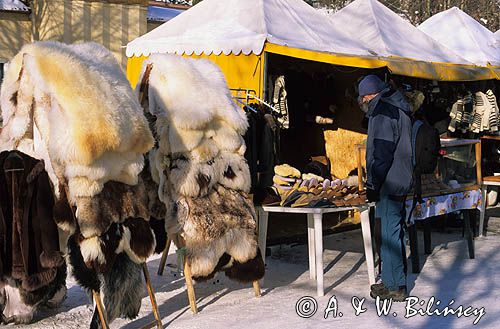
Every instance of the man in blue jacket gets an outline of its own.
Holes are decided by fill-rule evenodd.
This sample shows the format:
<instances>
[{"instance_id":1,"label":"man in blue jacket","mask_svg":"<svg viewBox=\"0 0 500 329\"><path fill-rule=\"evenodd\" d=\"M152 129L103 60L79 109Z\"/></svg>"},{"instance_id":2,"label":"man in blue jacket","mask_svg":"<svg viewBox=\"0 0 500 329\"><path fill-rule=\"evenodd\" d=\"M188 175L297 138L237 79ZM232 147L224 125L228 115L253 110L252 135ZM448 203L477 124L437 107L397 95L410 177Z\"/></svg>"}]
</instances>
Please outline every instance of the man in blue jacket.
<instances>
[{"instance_id":1,"label":"man in blue jacket","mask_svg":"<svg viewBox=\"0 0 500 329\"><path fill-rule=\"evenodd\" d=\"M405 216L405 198L411 187L413 174L411 136L412 125L410 116L412 109L400 91L395 90L374 75L368 75L359 82L359 95L368 120L368 134L366 154L367 182L367 197L369 201L376 202L376 217L381 219L381 237L382 283L371 285L371 296L398 301L404 301L407 296L406 286L404 233L403 228Z\"/></svg>"}]
</instances>

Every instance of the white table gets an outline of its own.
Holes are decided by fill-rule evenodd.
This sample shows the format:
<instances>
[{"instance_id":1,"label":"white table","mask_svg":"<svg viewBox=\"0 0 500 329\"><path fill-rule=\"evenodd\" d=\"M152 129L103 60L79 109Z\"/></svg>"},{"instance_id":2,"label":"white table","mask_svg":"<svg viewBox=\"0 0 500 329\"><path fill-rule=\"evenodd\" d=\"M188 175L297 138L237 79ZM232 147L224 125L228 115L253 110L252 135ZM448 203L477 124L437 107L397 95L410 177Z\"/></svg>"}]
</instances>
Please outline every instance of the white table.
<instances>
[{"instance_id":1,"label":"white table","mask_svg":"<svg viewBox=\"0 0 500 329\"><path fill-rule=\"evenodd\" d=\"M347 207L331 208L297 208L270 206L266 206L258 207L258 219L259 235L258 240L260 249L265 263L265 256L268 221L268 216L269 212L306 214L308 223L308 240L309 262L309 273L311 279L316 279L317 285L317 296L324 296L323 267L323 235L322 224L323 214L328 213L342 212L354 210L360 211L361 215L361 226L364 244L365 256L368 270L369 284L375 284L375 272L369 215L369 210L372 205L364 205Z\"/></svg>"}]
</instances>

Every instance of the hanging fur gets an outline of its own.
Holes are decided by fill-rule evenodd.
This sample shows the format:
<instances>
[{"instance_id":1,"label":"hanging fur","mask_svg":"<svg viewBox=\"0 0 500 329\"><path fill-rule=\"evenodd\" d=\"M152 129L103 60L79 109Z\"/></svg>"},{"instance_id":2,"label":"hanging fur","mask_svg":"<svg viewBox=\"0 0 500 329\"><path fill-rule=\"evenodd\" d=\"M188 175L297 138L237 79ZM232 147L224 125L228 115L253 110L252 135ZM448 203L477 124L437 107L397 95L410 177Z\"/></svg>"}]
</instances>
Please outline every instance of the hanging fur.
<instances>
[{"instance_id":1,"label":"hanging fur","mask_svg":"<svg viewBox=\"0 0 500 329\"><path fill-rule=\"evenodd\" d=\"M0 323L7 324L11 323L20 324L28 324L32 322L34 314L41 305L44 305L52 308L56 308L62 303L66 296L66 277L67 273L65 262L54 270L54 275L52 279L48 284L40 285L35 289L26 289L23 281L11 278L6 280L4 284L0 289Z\"/></svg>"},{"instance_id":2,"label":"hanging fur","mask_svg":"<svg viewBox=\"0 0 500 329\"><path fill-rule=\"evenodd\" d=\"M129 218L135 218L137 217L147 219L149 218L148 203L148 197L142 180L137 185L133 186L112 181L105 184L103 189L98 195L91 197L80 197L76 198L77 215L80 232L86 238L94 236L98 236L107 231L112 222L120 223Z\"/></svg>"},{"instance_id":3,"label":"hanging fur","mask_svg":"<svg viewBox=\"0 0 500 329\"><path fill-rule=\"evenodd\" d=\"M102 291L109 323L118 316L134 317L139 313L142 284L141 265L155 250L156 238L149 224L150 209L161 216L165 207L158 206L158 195L148 189L158 190L155 179L160 180L159 172L145 185L140 176L145 164L144 155L155 145L147 120L132 89L112 53L96 43L69 45L47 41L24 46L9 65L0 95L4 128L0 134L0 148L24 150L28 154L45 161L45 167L55 189L54 217L57 224L73 234L68 244L70 248L69 256L77 281L88 289ZM57 269L50 267L34 276L24 277L21 288L31 290L57 277ZM55 255L49 252L40 254L40 263L45 266L58 264Z\"/></svg>"},{"instance_id":4,"label":"hanging fur","mask_svg":"<svg viewBox=\"0 0 500 329\"><path fill-rule=\"evenodd\" d=\"M77 235L71 235L68 241L68 249L69 263L72 267L74 276L77 281L84 289L89 297L92 298L92 291L100 291L103 299L108 321L110 322L120 316L132 319L138 315L140 309L142 293L144 290L144 284L142 278L141 265L132 262L128 256L124 253L117 254L112 267L107 271L100 273L94 269L87 267L81 253ZM90 328L102 328L97 315L97 310L95 310L91 321Z\"/></svg>"},{"instance_id":5,"label":"hanging fur","mask_svg":"<svg viewBox=\"0 0 500 329\"><path fill-rule=\"evenodd\" d=\"M251 200L240 192L229 190L219 185L205 197L195 198L180 198L177 203L177 210L175 218L171 219L178 224L176 232L174 225L167 226L169 236L181 235L187 250L187 256L190 260L193 276L198 277L208 276L213 271L223 254L227 253L238 262L244 263L256 256L257 250L255 214Z\"/></svg>"},{"instance_id":6,"label":"hanging fur","mask_svg":"<svg viewBox=\"0 0 500 329\"><path fill-rule=\"evenodd\" d=\"M153 138L139 104L120 67L110 52L98 44L90 43L70 46L56 42L44 41L24 46L9 64L0 94L0 101L4 126L0 138L0 146L5 149L20 149L36 158L43 159L54 186L59 187L58 179L68 182L70 202L74 202L77 197L89 197L99 193L106 182L112 180L131 185L137 184L137 178L143 167L144 162L142 154L147 152L153 145Z\"/></svg>"},{"instance_id":7,"label":"hanging fur","mask_svg":"<svg viewBox=\"0 0 500 329\"><path fill-rule=\"evenodd\" d=\"M148 64L153 64L153 69L150 73L148 98L149 104L149 112L158 116L165 116L172 125L181 129L192 129L197 130L204 129L208 123L215 119L224 120L242 136L248 127L248 123L244 114L233 101L225 79L219 68L208 60L204 59L197 60L184 58L175 55L159 54L152 54L144 63L139 79L141 81Z\"/></svg>"},{"instance_id":8,"label":"hanging fur","mask_svg":"<svg viewBox=\"0 0 500 329\"><path fill-rule=\"evenodd\" d=\"M165 205L165 225L168 235L178 247L185 247L194 279L200 280L212 277L216 271L224 270L229 277L246 282L262 278L264 274L264 265L258 251L256 232L256 217L252 202L248 197L251 181L248 165L243 156L246 149L242 136L248 127L246 117L233 101L221 71L211 61L187 59L171 55L152 55L144 64L140 82L149 64L149 85L146 89L144 83L138 84L137 91L148 92L148 100L144 102L151 118L155 118L154 127L158 147L149 154L151 178L158 183L158 197Z\"/></svg>"}]
</instances>

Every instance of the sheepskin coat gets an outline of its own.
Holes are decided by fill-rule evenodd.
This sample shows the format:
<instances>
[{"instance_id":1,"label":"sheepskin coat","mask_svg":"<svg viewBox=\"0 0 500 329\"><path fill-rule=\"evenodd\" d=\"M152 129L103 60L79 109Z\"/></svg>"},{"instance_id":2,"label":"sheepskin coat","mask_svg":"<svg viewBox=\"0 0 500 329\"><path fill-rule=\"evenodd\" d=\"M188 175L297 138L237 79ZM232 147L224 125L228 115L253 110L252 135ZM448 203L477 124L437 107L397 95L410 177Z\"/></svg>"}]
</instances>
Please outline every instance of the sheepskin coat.
<instances>
[{"instance_id":1,"label":"sheepskin coat","mask_svg":"<svg viewBox=\"0 0 500 329\"><path fill-rule=\"evenodd\" d=\"M186 59L175 55L153 54L144 64L136 91L144 101L144 106L156 139L156 147L148 153L150 177L158 186L158 196L165 206L165 222L167 234L179 248L185 247L194 279L206 279L219 270L225 270L227 275L235 280L250 281L261 278L264 274L264 267L258 251L256 232L256 217L252 202L248 196L251 182L248 165L243 157L246 149L242 136L248 127L246 116L235 104L223 75L219 68L208 60Z\"/></svg>"},{"instance_id":2,"label":"sheepskin coat","mask_svg":"<svg viewBox=\"0 0 500 329\"><path fill-rule=\"evenodd\" d=\"M53 195L49 180L44 168L43 162L17 151L5 152L0 153L0 278L8 277L22 281L22 288L28 291L34 291L52 282L56 276L57 268L65 263L59 250L59 242L57 226L52 217Z\"/></svg>"}]
</instances>

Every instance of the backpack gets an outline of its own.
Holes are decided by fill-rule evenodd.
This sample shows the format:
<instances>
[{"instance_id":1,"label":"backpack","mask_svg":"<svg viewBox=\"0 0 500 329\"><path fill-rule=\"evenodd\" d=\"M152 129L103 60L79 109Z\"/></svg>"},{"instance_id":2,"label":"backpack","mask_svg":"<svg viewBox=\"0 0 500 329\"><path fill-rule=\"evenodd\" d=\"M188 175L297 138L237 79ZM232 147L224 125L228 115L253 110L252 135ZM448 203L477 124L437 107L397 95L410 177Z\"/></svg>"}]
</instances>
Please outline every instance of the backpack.
<instances>
[{"instance_id":1,"label":"backpack","mask_svg":"<svg viewBox=\"0 0 500 329\"><path fill-rule=\"evenodd\" d=\"M414 190L413 197L413 204L408 219L409 220L414 209L417 203L422 203L422 193L421 178L422 174L432 174L436 169L441 150L440 138L438 130L430 125L427 121L419 119L414 119L412 126L412 134L411 138L412 148L413 176L413 186Z\"/></svg>"}]
</instances>

